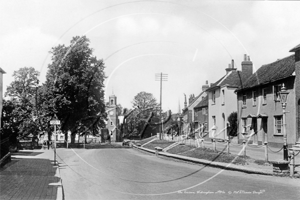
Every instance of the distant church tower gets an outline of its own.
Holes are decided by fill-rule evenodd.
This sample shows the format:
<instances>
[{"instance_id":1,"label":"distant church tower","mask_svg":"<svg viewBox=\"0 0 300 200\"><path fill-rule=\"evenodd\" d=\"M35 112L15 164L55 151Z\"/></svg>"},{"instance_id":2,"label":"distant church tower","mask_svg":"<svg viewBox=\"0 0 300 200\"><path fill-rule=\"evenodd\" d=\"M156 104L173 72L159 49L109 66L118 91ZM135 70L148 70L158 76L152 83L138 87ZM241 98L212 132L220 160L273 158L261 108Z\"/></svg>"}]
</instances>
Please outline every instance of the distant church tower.
<instances>
[{"instance_id":1,"label":"distant church tower","mask_svg":"<svg viewBox=\"0 0 300 200\"><path fill-rule=\"evenodd\" d=\"M109 101L106 106L107 118L108 119L106 127L108 129L109 133L111 136L111 141L114 142L117 140L117 128L118 124L117 107L117 98L115 95L111 95L110 97L109 95Z\"/></svg>"}]
</instances>

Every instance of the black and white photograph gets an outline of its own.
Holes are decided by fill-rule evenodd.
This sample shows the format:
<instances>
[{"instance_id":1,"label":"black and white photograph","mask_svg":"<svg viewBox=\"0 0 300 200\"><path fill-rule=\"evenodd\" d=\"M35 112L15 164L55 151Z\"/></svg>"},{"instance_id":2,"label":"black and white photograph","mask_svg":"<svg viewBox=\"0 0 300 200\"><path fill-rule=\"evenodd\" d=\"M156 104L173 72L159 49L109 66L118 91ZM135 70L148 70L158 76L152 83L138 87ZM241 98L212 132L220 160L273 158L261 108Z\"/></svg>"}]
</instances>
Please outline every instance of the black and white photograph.
<instances>
[{"instance_id":1,"label":"black and white photograph","mask_svg":"<svg viewBox=\"0 0 300 200\"><path fill-rule=\"evenodd\" d=\"M174 200L224 199L300 200L300 1L202 0L0 0L0 200Z\"/></svg>"}]
</instances>

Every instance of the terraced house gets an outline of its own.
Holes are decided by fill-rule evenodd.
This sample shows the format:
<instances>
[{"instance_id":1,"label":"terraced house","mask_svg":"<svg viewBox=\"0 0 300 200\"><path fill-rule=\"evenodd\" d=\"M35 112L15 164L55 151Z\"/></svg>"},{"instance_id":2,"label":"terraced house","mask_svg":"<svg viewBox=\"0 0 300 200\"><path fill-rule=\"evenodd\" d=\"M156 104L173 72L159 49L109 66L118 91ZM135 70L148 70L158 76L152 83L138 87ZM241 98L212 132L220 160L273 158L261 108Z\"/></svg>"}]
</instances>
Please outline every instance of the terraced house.
<instances>
[{"instance_id":1,"label":"terraced house","mask_svg":"<svg viewBox=\"0 0 300 200\"><path fill-rule=\"evenodd\" d=\"M209 138L228 139L227 127L228 117L232 112L237 112L237 97L235 91L237 89L242 85L244 81L252 75L253 71L253 64L250 60L249 56L245 55L244 60L241 64L242 71L237 70L234 65L233 59L232 62L226 70L226 75L221 78L213 84L206 90L208 94L208 112L209 134Z\"/></svg>"},{"instance_id":2,"label":"terraced house","mask_svg":"<svg viewBox=\"0 0 300 200\"><path fill-rule=\"evenodd\" d=\"M194 130L196 130L198 132L200 124L200 122L198 118L198 112L194 108L207 96L206 89L210 88L209 87L208 82L207 80L206 82L203 86L202 84L202 91L199 95L195 97L192 93L189 98L189 102L187 106L186 97L183 111L182 115L184 124L183 125L183 133L186 134L188 133L191 128ZM192 124L192 128L191 126Z\"/></svg>"},{"instance_id":3,"label":"terraced house","mask_svg":"<svg viewBox=\"0 0 300 200\"><path fill-rule=\"evenodd\" d=\"M237 90L238 102L239 131L245 135L253 135L250 140L255 144L262 144L265 142L272 146L282 146L283 140L283 113L282 102L281 104L279 93L283 85L285 86L288 92L286 110L286 122L287 144L294 144L299 139L300 129L300 58L300 45L298 45L289 52L295 52L295 54L262 66ZM242 135L239 139L243 139Z\"/></svg>"}]
</instances>

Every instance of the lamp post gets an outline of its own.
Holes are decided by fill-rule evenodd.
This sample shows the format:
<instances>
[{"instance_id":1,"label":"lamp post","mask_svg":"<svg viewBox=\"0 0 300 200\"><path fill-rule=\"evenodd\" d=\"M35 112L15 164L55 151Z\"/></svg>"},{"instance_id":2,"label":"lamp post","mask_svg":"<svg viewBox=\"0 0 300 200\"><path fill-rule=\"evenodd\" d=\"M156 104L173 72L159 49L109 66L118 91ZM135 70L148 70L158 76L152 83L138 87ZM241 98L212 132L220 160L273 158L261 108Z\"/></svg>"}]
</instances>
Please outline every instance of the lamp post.
<instances>
[{"instance_id":1,"label":"lamp post","mask_svg":"<svg viewBox=\"0 0 300 200\"><path fill-rule=\"evenodd\" d=\"M286 124L286 111L287 97L289 93L286 89L286 88L283 83L280 93L279 91L279 93L282 105L283 113L283 143L284 141L283 148L283 159L287 161L288 161L288 157L287 142Z\"/></svg>"}]
</instances>

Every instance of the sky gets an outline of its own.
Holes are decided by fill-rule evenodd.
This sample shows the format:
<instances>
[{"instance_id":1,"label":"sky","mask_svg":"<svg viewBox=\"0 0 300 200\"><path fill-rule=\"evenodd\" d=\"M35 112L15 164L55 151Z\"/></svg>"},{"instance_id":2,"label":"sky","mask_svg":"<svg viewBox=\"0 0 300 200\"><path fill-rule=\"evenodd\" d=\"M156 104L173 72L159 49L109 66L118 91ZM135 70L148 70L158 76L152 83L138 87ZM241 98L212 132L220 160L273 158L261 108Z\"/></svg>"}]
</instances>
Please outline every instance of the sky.
<instances>
[{"instance_id":1,"label":"sky","mask_svg":"<svg viewBox=\"0 0 300 200\"><path fill-rule=\"evenodd\" d=\"M40 72L40 79L43 83L51 58L50 49L60 44L69 45L72 37L86 35L91 41L90 45L93 49L93 55L104 60L106 78L105 85L105 98L108 102L108 96L113 94L117 96L119 105L131 109L134 96L142 91L152 93L159 103L160 97L160 82L155 80L155 73L163 73L168 75L167 81L162 82L162 106L164 110L172 110L173 114L183 108L184 94L198 96L202 91L202 86L207 80L210 84L215 82L226 74L225 70L233 58L237 69L241 71L241 63L245 54L249 55L253 63L254 71L263 65L291 55L290 50L300 43L300 2L294 1L217 1L183 0L62 0L25 0L0 0L0 67L6 72L3 83L4 91L13 80L12 73L22 67L33 67Z\"/></svg>"}]
</instances>

